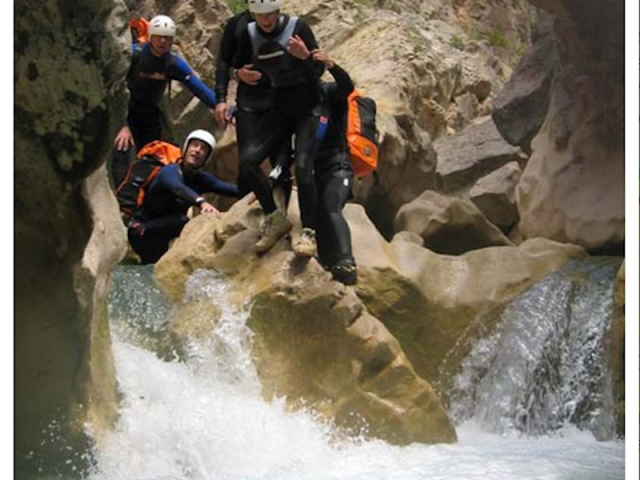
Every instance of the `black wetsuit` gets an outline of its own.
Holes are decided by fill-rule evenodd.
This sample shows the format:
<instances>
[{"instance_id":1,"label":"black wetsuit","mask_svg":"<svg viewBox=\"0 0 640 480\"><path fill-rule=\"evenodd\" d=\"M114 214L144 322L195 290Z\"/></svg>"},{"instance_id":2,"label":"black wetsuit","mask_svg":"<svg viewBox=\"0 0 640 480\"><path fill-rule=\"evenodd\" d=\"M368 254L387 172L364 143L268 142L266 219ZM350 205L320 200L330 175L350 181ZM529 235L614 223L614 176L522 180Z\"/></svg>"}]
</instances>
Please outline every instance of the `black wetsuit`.
<instances>
[{"instance_id":1,"label":"black wetsuit","mask_svg":"<svg viewBox=\"0 0 640 480\"><path fill-rule=\"evenodd\" d=\"M152 54L150 43L137 43L132 45L131 52L131 66L127 75L127 84L130 94L126 124L130 128L137 151L153 140L165 139L170 140L163 137L164 119L159 105L167 86L171 80L176 80L182 83L197 97L210 108L214 109L216 104L216 98L214 93L198 76L184 59L172 52L168 52L159 57ZM112 179L115 186L119 185L126 174L130 161L130 151L120 152L114 151L112 163Z\"/></svg>"},{"instance_id":2,"label":"black wetsuit","mask_svg":"<svg viewBox=\"0 0 640 480\"><path fill-rule=\"evenodd\" d=\"M154 263L168 250L170 240L179 236L188 219L186 214L190 206L198 204L203 200L201 194L211 192L238 198L239 194L237 187L222 181L213 175L207 172L188 170L180 162L163 167L146 190L142 206L136 210L128 226L128 239L135 252L139 254L143 264Z\"/></svg>"},{"instance_id":3,"label":"black wetsuit","mask_svg":"<svg viewBox=\"0 0 640 480\"><path fill-rule=\"evenodd\" d=\"M328 108L329 122L327 132L317 155L315 176L318 188L318 222L316 236L318 256L322 264L328 269L339 263L355 265L352 250L350 229L343 215L342 211L351 194L353 179L353 171L349 156L346 137L347 98L354 88L351 78L341 67L335 65L329 70L336 83L322 83L323 101Z\"/></svg>"},{"instance_id":4,"label":"black wetsuit","mask_svg":"<svg viewBox=\"0 0 640 480\"><path fill-rule=\"evenodd\" d=\"M269 78L274 89L273 104L269 111L260 118L244 149L240 153L240 176L256 195L265 213L270 215L276 208L268 180L260 166L267 156L295 134L295 171L302 223L304 227L315 229L316 218L317 193L313 176L316 153L326 127L326 118L324 124L318 111L314 111L320 100L319 79L325 69L322 62L314 61L310 56L303 61L289 54L286 47L288 38L298 34L310 51L318 47L311 29L302 19L280 15L276 29L270 33L263 33L255 22L249 24L240 39L234 67L238 68L250 63ZM253 28L255 33L253 43L251 32Z\"/></svg>"},{"instance_id":5,"label":"black wetsuit","mask_svg":"<svg viewBox=\"0 0 640 480\"><path fill-rule=\"evenodd\" d=\"M249 85L239 80L236 98L236 132L239 155L242 159L249 140L257 131L259 120L272 107L274 91L268 78L264 77L257 85ZM254 20L249 12L245 10L231 18L225 26L219 49L216 77L215 92L218 102L226 102L231 69L237 54L239 40L247 29L247 25ZM278 184L283 188L285 195L285 200L287 204L291 192L292 182L290 171L292 153L291 148L291 141L287 140L283 145L276 148L276 152L269 154L273 168L279 164L283 173L278 179ZM243 196L250 191L250 187L243 184L243 179L238 177L238 185Z\"/></svg>"}]
</instances>

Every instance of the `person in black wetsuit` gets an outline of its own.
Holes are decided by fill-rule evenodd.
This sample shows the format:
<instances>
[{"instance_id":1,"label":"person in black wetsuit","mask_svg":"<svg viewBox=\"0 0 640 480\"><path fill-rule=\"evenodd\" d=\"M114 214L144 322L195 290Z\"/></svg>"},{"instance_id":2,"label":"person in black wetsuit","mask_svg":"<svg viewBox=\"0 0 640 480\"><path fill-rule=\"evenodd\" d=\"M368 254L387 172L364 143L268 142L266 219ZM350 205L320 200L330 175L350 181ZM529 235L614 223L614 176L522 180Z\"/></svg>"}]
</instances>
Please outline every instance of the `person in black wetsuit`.
<instances>
[{"instance_id":1,"label":"person in black wetsuit","mask_svg":"<svg viewBox=\"0 0 640 480\"><path fill-rule=\"evenodd\" d=\"M323 103L327 108L329 119L328 128L317 155L315 176L318 189L317 238L318 257L322 265L331 272L335 279L347 285L354 285L357 281L357 273L355 260L352 253L352 248L350 228L343 215L342 211L347 201L353 195L351 191L354 177L346 140L347 99L354 89L354 85L348 73L332 61L324 51L317 49L311 52L315 60L322 61L336 82L321 84Z\"/></svg>"},{"instance_id":2,"label":"person in black wetsuit","mask_svg":"<svg viewBox=\"0 0 640 480\"><path fill-rule=\"evenodd\" d=\"M176 31L175 24L171 18L160 14L149 22L149 41L145 43L133 43L131 50L131 65L127 75L127 84L130 94L126 124L119 131L114 140L114 152L111 168L111 175L114 186L118 186L124 177L130 164L130 150L133 146L137 152L150 141L163 139L163 125L164 121L159 105L167 86L171 80L176 80L184 84L192 93L213 110L216 106L216 98L214 93L198 76L184 59L171 51Z\"/></svg>"},{"instance_id":3,"label":"person in black wetsuit","mask_svg":"<svg viewBox=\"0 0 640 480\"><path fill-rule=\"evenodd\" d=\"M211 192L238 198L239 194L237 187L220 180L210 173L199 171L212 155L215 147L215 138L206 130L195 130L188 135L183 147L183 156L179 162L163 167L146 190L141 207L137 209L128 225L128 237L132 248L140 257L143 264L154 263L168 250L170 241L178 236L188 221L187 212L191 206L199 206L201 212L205 214L219 215L219 211L202 197L203 193Z\"/></svg>"},{"instance_id":4,"label":"person in black wetsuit","mask_svg":"<svg viewBox=\"0 0 640 480\"><path fill-rule=\"evenodd\" d=\"M261 169L261 165L268 155L295 134L295 172L303 230L301 236L294 241L293 248L297 255L312 256L316 250L315 240L317 192L313 176L315 157L327 122L314 110L320 102L319 79L324 71L324 64L312 59L309 51L318 47L312 31L302 19L279 13L283 0L248 0L248 6L256 21L250 23L240 38L234 66L241 81L250 85L256 85L266 76L274 89L272 107L259 120L247 143L246 149L240 152L240 178L255 193L266 215L262 235L255 246L257 253L263 253L272 247L276 241L290 231L292 227L285 213L277 209L268 178Z\"/></svg>"},{"instance_id":5,"label":"person in black wetsuit","mask_svg":"<svg viewBox=\"0 0 640 480\"><path fill-rule=\"evenodd\" d=\"M220 125L225 126L231 121L229 106L227 102L228 88L232 76L235 77L235 71L232 67L237 52L239 39L246 30L249 23L253 21L251 13L247 9L232 17L225 25L219 48L216 72L215 94L218 102L216 106L216 119ZM243 157L249 140L256 130L259 119L269 110L273 101L273 89L267 77L263 77L257 84L253 85L239 81L236 95L235 116L235 123L239 156ZM276 152L269 155L273 167L282 173L274 182L274 186L281 187L284 195L283 206L286 210L292 189L292 180L290 171L292 154L291 147L291 141L287 140ZM238 185L242 194L246 194L250 189L247 185L243 185L242 178L238 178Z\"/></svg>"}]
</instances>

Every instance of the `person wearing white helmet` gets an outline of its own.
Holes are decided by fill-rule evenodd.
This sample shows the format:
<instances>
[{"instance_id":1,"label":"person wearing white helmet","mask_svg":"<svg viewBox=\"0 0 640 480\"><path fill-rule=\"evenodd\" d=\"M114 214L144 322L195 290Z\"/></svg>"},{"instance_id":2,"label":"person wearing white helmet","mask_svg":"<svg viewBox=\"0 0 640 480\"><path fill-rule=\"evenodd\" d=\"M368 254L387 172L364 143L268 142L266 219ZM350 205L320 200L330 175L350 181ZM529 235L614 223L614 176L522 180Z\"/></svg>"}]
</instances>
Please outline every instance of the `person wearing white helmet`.
<instances>
[{"instance_id":1,"label":"person wearing white helmet","mask_svg":"<svg viewBox=\"0 0 640 480\"><path fill-rule=\"evenodd\" d=\"M228 88L233 74L232 65L237 52L239 39L254 18L247 8L229 19L225 24L218 51L215 80L215 93L218 102L216 108L216 119L221 126L225 126L232 122L236 130L237 146L239 152L243 153L256 129L258 121L272 107L274 90L266 76L255 85L239 82L236 91L235 106L232 112L227 101ZM276 152L269 155L273 168L278 166L282 173L274 182L274 188L280 189L283 194L283 206L288 205L292 189L292 179L290 170L292 153L290 140ZM247 193L251 190L239 180L238 185L242 193Z\"/></svg>"},{"instance_id":2,"label":"person wearing white helmet","mask_svg":"<svg viewBox=\"0 0 640 480\"><path fill-rule=\"evenodd\" d=\"M131 65L127 75L127 84L130 94L126 123L121 127L114 140L114 154L111 167L112 182L116 186L120 184L130 164L131 150L138 151L152 140L167 139L163 127L167 123L161 112L160 103L171 80L176 80L182 83L197 97L214 111L217 104L215 94L199 77L184 59L171 50L176 33L175 23L169 16L159 15L150 20L148 31L149 41L144 43L133 43L131 50Z\"/></svg>"},{"instance_id":3,"label":"person wearing white helmet","mask_svg":"<svg viewBox=\"0 0 640 480\"><path fill-rule=\"evenodd\" d=\"M203 214L220 215L218 209L204 198L203 193L213 193L238 198L239 194L237 187L221 180L210 173L200 170L213 155L216 144L215 138L207 130L197 129L188 135L183 145L181 161L162 167L159 173L146 189L142 205L134 213L128 225L128 238L133 249L139 256L143 264L155 263L168 249L170 241L179 236L188 219L187 212L190 207L198 206Z\"/></svg>"},{"instance_id":4,"label":"person wearing white helmet","mask_svg":"<svg viewBox=\"0 0 640 480\"><path fill-rule=\"evenodd\" d=\"M176 32L176 25L170 17L163 15L159 15L150 20L148 32L150 46L153 52L157 56L161 56L170 51Z\"/></svg>"},{"instance_id":5,"label":"person wearing white helmet","mask_svg":"<svg viewBox=\"0 0 640 480\"><path fill-rule=\"evenodd\" d=\"M248 7L250 12L254 14L267 14L277 12L281 10L283 4L282 0L248 0Z\"/></svg>"},{"instance_id":6,"label":"person wearing white helmet","mask_svg":"<svg viewBox=\"0 0 640 480\"><path fill-rule=\"evenodd\" d=\"M282 0L248 0L248 7L256 21L249 24L240 39L234 64L239 80L252 86L267 78L274 89L273 105L255 126L255 131L251 132L249 144L240 154L239 182L249 185L259 201L265 214L265 223L262 236L255 247L258 254L267 251L282 237L291 230L292 225L284 213L277 209L268 178L261 169L261 165L269 154L295 134L294 163L302 228L302 235L293 240L293 248L296 255L310 257L316 253L315 237L317 193L314 177L314 165L316 153L326 128L325 120L316 110L320 102L319 79L324 71L324 64L312 58L310 51L319 47L311 29L303 19L281 13Z\"/></svg>"}]
</instances>

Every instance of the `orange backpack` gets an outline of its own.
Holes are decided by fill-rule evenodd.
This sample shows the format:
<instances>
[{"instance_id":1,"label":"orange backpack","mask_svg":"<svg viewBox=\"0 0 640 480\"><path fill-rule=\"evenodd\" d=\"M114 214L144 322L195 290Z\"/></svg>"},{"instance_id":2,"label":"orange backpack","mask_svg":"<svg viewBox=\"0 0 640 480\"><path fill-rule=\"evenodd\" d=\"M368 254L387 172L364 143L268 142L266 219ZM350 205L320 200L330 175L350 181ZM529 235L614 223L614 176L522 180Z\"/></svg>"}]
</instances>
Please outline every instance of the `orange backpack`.
<instances>
[{"instance_id":1,"label":"orange backpack","mask_svg":"<svg viewBox=\"0 0 640 480\"><path fill-rule=\"evenodd\" d=\"M127 223L130 219L137 208L141 206L144 200L145 190L157 176L161 168L167 165L175 163L180 160L182 153L180 148L173 144L157 140L147 143L138 153L137 157L129 168L125 177L116 190L116 195L122 215L123 220Z\"/></svg>"},{"instance_id":2,"label":"orange backpack","mask_svg":"<svg viewBox=\"0 0 640 480\"><path fill-rule=\"evenodd\" d=\"M370 172L376 172L378 161L378 148L376 118L376 104L374 100L366 96L361 91L354 89L347 99L347 126L346 137L352 165L355 177L360 177L365 175Z\"/></svg>"},{"instance_id":3,"label":"orange backpack","mask_svg":"<svg viewBox=\"0 0 640 480\"><path fill-rule=\"evenodd\" d=\"M144 18L137 18L129 20L129 26L132 35L133 43L145 43L149 41L148 34L149 21Z\"/></svg>"}]
</instances>

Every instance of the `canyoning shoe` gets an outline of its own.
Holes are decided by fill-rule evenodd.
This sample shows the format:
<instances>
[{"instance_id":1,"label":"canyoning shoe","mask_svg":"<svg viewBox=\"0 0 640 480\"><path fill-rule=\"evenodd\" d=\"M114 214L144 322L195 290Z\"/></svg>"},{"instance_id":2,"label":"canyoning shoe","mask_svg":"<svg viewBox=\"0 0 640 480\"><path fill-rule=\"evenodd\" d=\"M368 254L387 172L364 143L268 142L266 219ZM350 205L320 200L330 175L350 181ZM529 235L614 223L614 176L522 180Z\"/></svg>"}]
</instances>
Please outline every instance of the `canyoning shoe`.
<instances>
[{"instance_id":1,"label":"canyoning shoe","mask_svg":"<svg viewBox=\"0 0 640 480\"><path fill-rule=\"evenodd\" d=\"M315 255L317 248L315 236L315 230L304 227L299 237L294 241L293 248L295 255L301 257L311 257Z\"/></svg>"},{"instance_id":2,"label":"canyoning shoe","mask_svg":"<svg viewBox=\"0 0 640 480\"><path fill-rule=\"evenodd\" d=\"M342 261L335 265L331 268L331 272L334 279L346 285L355 285L357 282L357 269L355 264L350 261Z\"/></svg>"},{"instance_id":3,"label":"canyoning shoe","mask_svg":"<svg viewBox=\"0 0 640 480\"><path fill-rule=\"evenodd\" d=\"M265 252L272 248L279 239L285 235L293 228L285 213L281 210L277 210L266 216L263 225L262 236L255 245L256 252L260 254Z\"/></svg>"}]
</instances>

